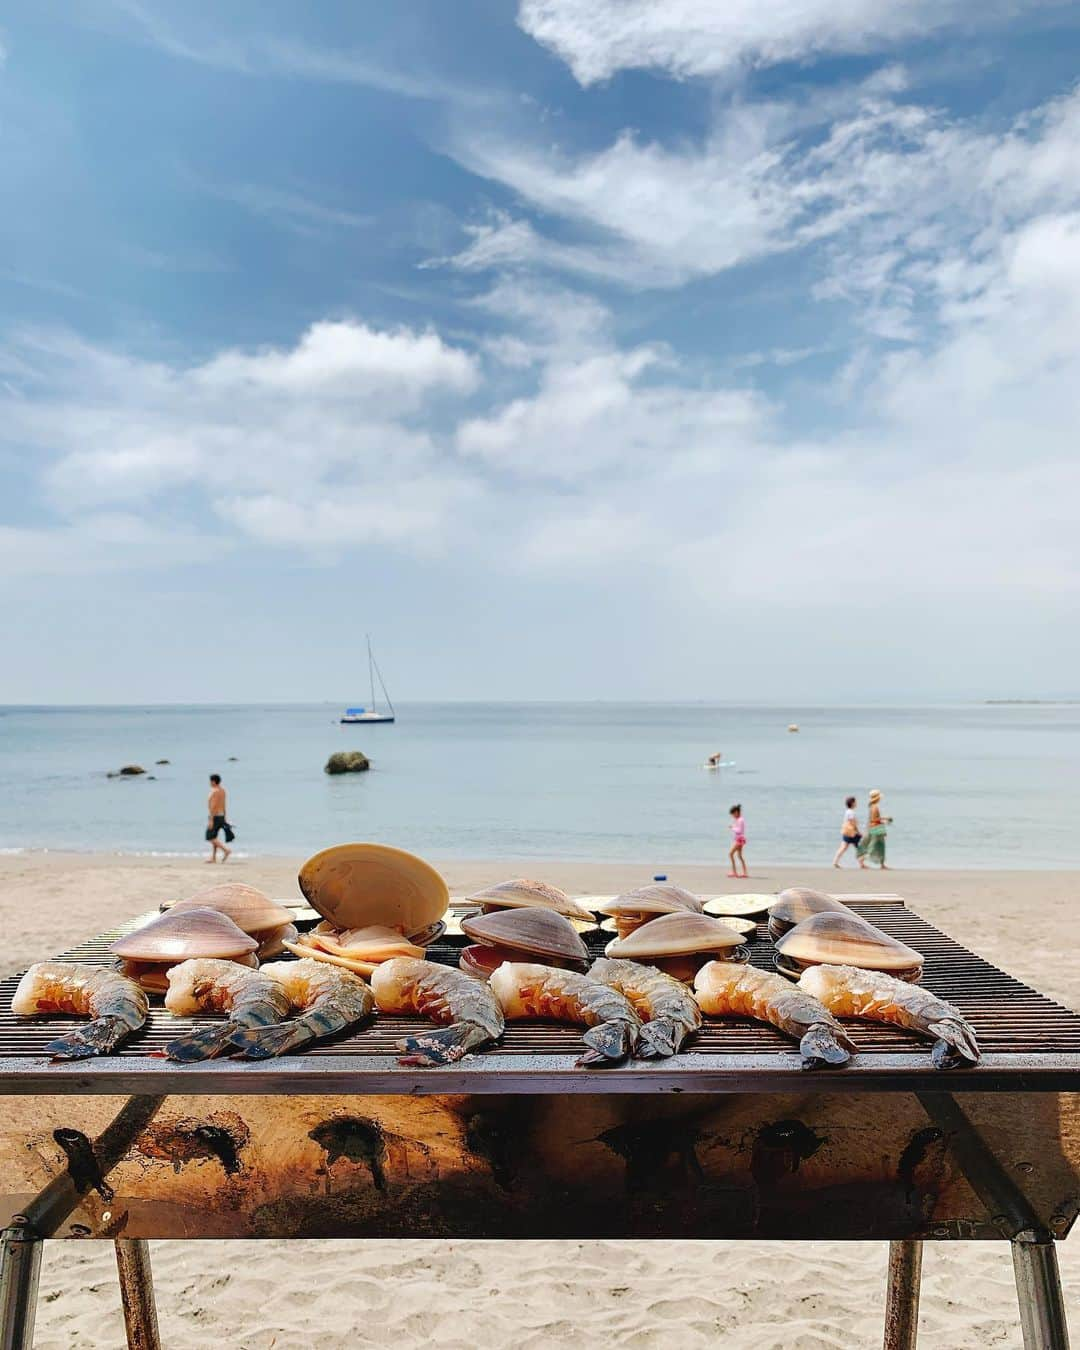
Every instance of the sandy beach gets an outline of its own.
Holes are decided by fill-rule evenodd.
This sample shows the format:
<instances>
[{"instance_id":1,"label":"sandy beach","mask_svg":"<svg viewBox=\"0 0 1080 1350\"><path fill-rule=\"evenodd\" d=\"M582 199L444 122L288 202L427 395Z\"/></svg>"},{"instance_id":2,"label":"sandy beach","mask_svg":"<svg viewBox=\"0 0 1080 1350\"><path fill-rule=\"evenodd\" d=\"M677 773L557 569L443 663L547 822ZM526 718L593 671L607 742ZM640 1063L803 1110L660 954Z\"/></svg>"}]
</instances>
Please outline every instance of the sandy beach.
<instances>
[{"instance_id":1,"label":"sandy beach","mask_svg":"<svg viewBox=\"0 0 1080 1350\"><path fill-rule=\"evenodd\" d=\"M153 1250L163 1340L170 1347L200 1347L213 1340L250 1350L287 1346L394 1345L399 1350L430 1344L452 1347L548 1346L702 1347L720 1342L737 1350L771 1347L868 1347L880 1344L886 1251L881 1244L526 1243L340 1241L333 1243L154 1243ZM1061 937L1073 912L1080 874L1068 872L879 872L758 866L747 884L730 881L721 867L684 867L672 878L701 891L774 890L797 881L837 891L897 891L925 917L1000 966L1071 1006L1080 1006L1080 955ZM0 913L11 935L0 969L7 975L90 934L228 874L283 896L295 895L297 859L239 859L213 871L198 860L41 853L0 857ZM933 1245L927 1249L921 1332L928 1348L1020 1344L1009 1253L1004 1244ZM36 1346L115 1346L123 1339L111 1244L67 1242L46 1248ZM442 864L452 892L515 874L538 875L575 892L607 893L648 880L645 866L504 861ZM1066 1299L1074 1318L1080 1314L1080 1238L1060 1248Z\"/></svg>"}]
</instances>

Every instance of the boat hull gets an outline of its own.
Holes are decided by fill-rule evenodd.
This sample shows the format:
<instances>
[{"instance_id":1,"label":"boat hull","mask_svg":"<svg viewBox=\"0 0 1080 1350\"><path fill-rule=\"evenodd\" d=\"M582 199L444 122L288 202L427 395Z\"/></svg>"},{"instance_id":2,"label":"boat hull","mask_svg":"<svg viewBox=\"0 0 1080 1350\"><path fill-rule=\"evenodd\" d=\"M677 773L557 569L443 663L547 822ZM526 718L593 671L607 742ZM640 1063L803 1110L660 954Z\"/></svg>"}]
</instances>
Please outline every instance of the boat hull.
<instances>
[{"instance_id":1,"label":"boat hull","mask_svg":"<svg viewBox=\"0 0 1080 1350\"><path fill-rule=\"evenodd\" d=\"M386 715L376 714L356 717L351 717L345 716L340 718L340 724L360 724L383 723L393 723L396 718L392 715Z\"/></svg>"}]
</instances>

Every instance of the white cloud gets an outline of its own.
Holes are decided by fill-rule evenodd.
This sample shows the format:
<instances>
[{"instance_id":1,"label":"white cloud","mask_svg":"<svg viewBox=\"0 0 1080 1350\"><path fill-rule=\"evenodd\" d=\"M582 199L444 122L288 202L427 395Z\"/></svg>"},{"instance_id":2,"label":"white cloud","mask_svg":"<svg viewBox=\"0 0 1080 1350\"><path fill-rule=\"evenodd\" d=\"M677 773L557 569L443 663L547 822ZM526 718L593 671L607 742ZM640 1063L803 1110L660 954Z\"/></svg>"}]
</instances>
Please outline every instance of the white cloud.
<instances>
[{"instance_id":1,"label":"white cloud","mask_svg":"<svg viewBox=\"0 0 1080 1350\"><path fill-rule=\"evenodd\" d=\"M561 57L584 86L608 78L622 69L659 69L677 77L717 75L743 65L765 65L835 53L875 51L904 38L922 38L938 29L972 22L975 16L963 0L767 0L577 0L521 0L518 22L527 33ZM977 15L981 24L1023 8L1021 0L983 0Z\"/></svg>"}]
</instances>

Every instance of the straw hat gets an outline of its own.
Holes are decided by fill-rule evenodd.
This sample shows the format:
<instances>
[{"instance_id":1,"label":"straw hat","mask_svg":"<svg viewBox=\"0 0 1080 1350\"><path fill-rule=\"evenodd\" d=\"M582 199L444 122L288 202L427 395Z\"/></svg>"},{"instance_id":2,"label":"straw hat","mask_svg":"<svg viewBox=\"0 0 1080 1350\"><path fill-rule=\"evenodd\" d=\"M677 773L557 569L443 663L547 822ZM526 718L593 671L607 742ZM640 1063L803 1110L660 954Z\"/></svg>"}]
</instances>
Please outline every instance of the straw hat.
<instances>
[{"instance_id":1,"label":"straw hat","mask_svg":"<svg viewBox=\"0 0 1080 1350\"><path fill-rule=\"evenodd\" d=\"M874 789L869 792L868 799L869 803L874 803L880 800L881 796L880 790Z\"/></svg>"}]
</instances>

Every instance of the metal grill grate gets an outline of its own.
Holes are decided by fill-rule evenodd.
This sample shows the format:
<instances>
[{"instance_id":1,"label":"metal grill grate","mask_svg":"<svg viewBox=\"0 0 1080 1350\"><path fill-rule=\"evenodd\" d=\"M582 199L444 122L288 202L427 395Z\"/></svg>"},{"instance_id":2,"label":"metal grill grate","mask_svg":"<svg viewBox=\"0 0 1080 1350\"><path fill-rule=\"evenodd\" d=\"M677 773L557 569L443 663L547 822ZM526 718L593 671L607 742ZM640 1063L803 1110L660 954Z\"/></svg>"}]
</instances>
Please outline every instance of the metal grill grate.
<instances>
[{"instance_id":1,"label":"metal grill grate","mask_svg":"<svg viewBox=\"0 0 1080 1350\"><path fill-rule=\"evenodd\" d=\"M923 986L956 1004L975 1026L984 1054L1080 1054L1080 1017L977 957L897 902L850 905L879 927L921 952L925 958ZM742 1018L710 1021L688 1047L705 1054L756 1055L792 1049L792 1043L769 1026ZM74 1022L70 1018L18 1019L9 1011L17 977L0 983L0 1059L41 1055L46 1044ZM418 1026L416 1020L382 1016L369 1025L308 1050L312 1056L383 1055L392 1063L396 1042ZM574 1054L580 1050L580 1032L572 1027L534 1023L510 1023L501 1050L506 1055ZM162 1052L163 1045L183 1028L211 1024L213 1018L175 1020L156 1000L145 1027L122 1043L118 1056L144 1056ZM855 1021L849 1027L860 1052L872 1055L926 1049L926 1041L901 1029ZM147 915L63 953L60 959L100 964L111 964L110 942L153 916ZM752 964L771 970L773 949L762 923L750 943ZM455 966L462 941L442 941L428 950L430 959ZM584 935L592 956L600 955L610 936L598 932Z\"/></svg>"}]
</instances>

